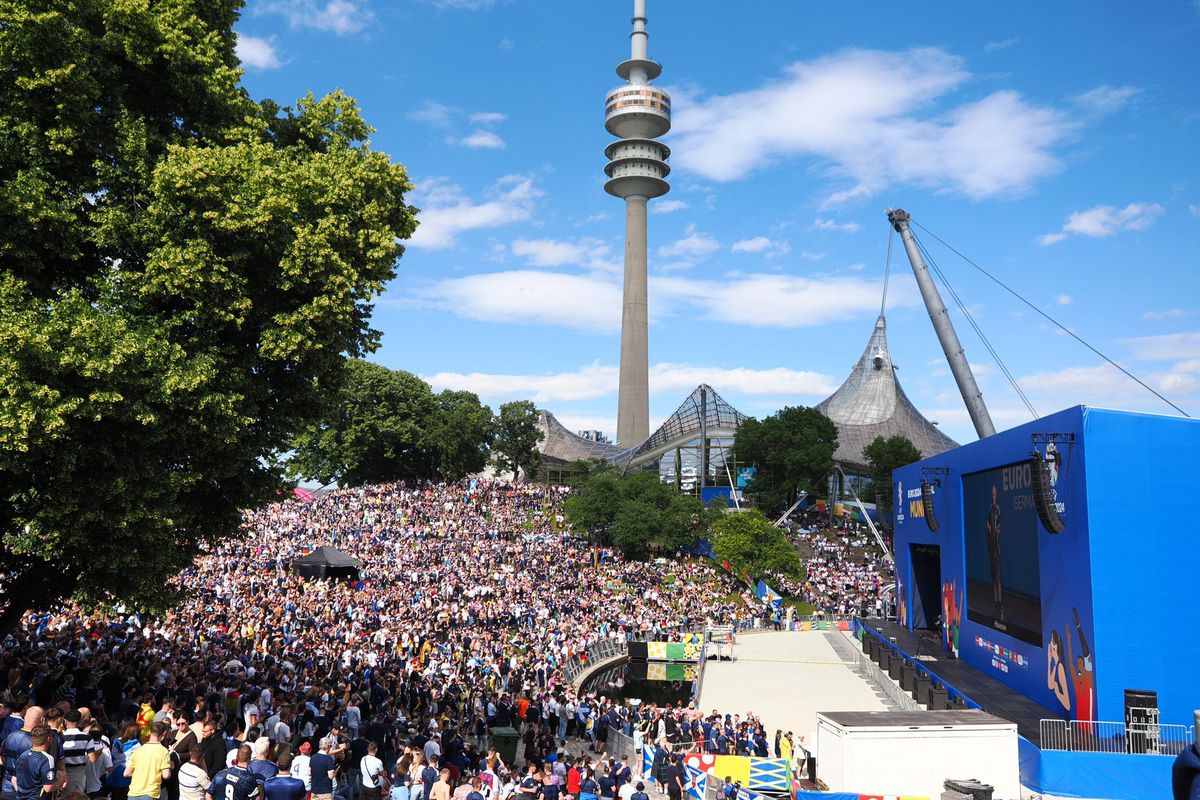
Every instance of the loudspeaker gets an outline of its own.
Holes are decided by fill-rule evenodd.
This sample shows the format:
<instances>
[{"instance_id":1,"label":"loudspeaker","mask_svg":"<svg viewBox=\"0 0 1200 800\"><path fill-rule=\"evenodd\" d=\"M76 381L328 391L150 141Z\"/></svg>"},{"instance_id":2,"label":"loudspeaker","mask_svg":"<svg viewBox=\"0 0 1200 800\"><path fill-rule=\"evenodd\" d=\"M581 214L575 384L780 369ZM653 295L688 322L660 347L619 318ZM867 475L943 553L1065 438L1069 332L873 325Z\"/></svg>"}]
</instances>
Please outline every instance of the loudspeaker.
<instances>
[{"instance_id":1,"label":"loudspeaker","mask_svg":"<svg viewBox=\"0 0 1200 800\"><path fill-rule=\"evenodd\" d=\"M1039 451L1035 450L1032 454L1031 477L1031 486L1035 508L1039 518L1047 531L1052 534L1058 534L1064 530L1065 524L1059 516L1056 509L1054 496L1050 478L1049 466Z\"/></svg>"},{"instance_id":2,"label":"loudspeaker","mask_svg":"<svg viewBox=\"0 0 1200 800\"><path fill-rule=\"evenodd\" d=\"M924 518L929 530L934 532L938 531L940 525L934 510L933 497L933 487L927 480L923 479L921 487L921 494Z\"/></svg>"},{"instance_id":3,"label":"loudspeaker","mask_svg":"<svg viewBox=\"0 0 1200 800\"><path fill-rule=\"evenodd\" d=\"M642 641L630 641L627 646L627 650L628 656L631 661L646 661L648 658L648 646L646 642Z\"/></svg>"}]
</instances>

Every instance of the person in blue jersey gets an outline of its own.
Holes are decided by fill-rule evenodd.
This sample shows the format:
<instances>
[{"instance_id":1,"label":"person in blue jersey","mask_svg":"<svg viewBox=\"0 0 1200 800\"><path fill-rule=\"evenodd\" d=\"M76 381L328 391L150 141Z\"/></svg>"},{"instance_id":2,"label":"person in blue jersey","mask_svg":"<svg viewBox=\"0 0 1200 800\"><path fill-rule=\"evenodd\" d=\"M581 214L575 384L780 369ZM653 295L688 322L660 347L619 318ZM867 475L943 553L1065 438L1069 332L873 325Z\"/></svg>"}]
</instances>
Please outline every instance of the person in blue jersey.
<instances>
[{"instance_id":1,"label":"person in blue jersey","mask_svg":"<svg viewBox=\"0 0 1200 800\"><path fill-rule=\"evenodd\" d=\"M244 744L238 749L236 763L227 770L225 785L224 800L262 800L262 783L259 779L249 768L252 756L252 747Z\"/></svg>"},{"instance_id":2,"label":"person in blue jersey","mask_svg":"<svg viewBox=\"0 0 1200 800\"><path fill-rule=\"evenodd\" d=\"M264 782L268 779L274 777L279 771L277 765L268 758L270 747L270 741L265 737L260 737L253 743L253 757L250 762L248 768L257 777L260 782Z\"/></svg>"},{"instance_id":3,"label":"person in blue jersey","mask_svg":"<svg viewBox=\"0 0 1200 800\"><path fill-rule=\"evenodd\" d=\"M309 764L311 775L311 800L332 800L333 792L333 781L337 768L336 760L329 754L334 742L328 736L320 740L318 752L311 756Z\"/></svg>"},{"instance_id":4,"label":"person in blue jersey","mask_svg":"<svg viewBox=\"0 0 1200 800\"><path fill-rule=\"evenodd\" d=\"M278 758L278 773L273 777L266 780L263 787L264 800L306 800L307 791L302 780L292 776L290 771L293 763L293 755L289 752L285 752Z\"/></svg>"},{"instance_id":5,"label":"person in blue jersey","mask_svg":"<svg viewBox=\"0 0 1200 800\"><path fill-rule=\"evenodd\" d=\"M31 746L31 735L34 728L42 726L44 721L44 710L38 706L31 706L25 710L24 719L24 724L17 730L5 737L2 748L2 754L4 765L3 784L0 788L0 795L5 800L12 800L16 794L14 781L16 768L19 759Z\"/></svg>"},{"instance_id":6,"label":"person in blue jersey","mask_svg":"<svg viewBox=\"0 0 1200 800\"><path fill-rule=\"evenodd\" d=\"M51 741L51 731L47 727L39 725L30 732L31 748L19 757L15 766L13 780L13 787L16 800L38 800L51 797L66 784L65 774L60 775L56 767L56 759L48 751Z\"/></svg>"},{"instance_id":7,"label":"person in blue jersey","mask_svg":"<svg viewBox=\"0 0 1200 800\"><path fill-rule=\"evenodd\" d=\"M226 786L226 779L228 775L228 769L223 769L218 771L212 779L210 784L205 794L206 800L225 800Z\"/></svg>"}]
</instances>

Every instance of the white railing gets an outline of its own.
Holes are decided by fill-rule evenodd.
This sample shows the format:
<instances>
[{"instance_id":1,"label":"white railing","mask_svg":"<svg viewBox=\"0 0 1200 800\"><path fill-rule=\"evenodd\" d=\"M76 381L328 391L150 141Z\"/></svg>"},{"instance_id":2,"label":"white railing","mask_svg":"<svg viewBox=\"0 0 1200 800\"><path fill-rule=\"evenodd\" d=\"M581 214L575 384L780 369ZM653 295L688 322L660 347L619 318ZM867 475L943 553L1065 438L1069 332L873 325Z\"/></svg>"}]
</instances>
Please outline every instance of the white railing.
<instances>
[{"instance_id":1,"label":"white railing","mask_svg":"<svg viewBox=\"0 0 1200 800\"><path fill-rule=\"evenodd\" d=\"M1126 724L1122 722L1043 719L1040 723L1040 746L1043 750L1175 756L1194 743L1194 731L1189 725L1138 723Z\"/></svg>"}]
</instances>

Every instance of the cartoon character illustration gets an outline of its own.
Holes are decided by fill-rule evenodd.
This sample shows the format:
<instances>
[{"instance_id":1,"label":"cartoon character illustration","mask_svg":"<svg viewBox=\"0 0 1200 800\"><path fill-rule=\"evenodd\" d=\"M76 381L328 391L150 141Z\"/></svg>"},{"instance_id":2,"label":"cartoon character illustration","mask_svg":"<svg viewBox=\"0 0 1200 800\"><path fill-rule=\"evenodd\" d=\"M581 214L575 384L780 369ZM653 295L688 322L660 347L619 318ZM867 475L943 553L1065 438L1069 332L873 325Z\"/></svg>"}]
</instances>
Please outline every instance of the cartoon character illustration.
<instances>
[{"instance_id":1,"label":"cartoon character illustration","mask_svg":"<svg viewBox=\"0 0 1200 800\"><path fill-rule=\"evenodd\" d=\"M1058 451L1056 446L1052 441L1046 445L1045 456L1045 460L1048 466L1049 482L1052 488L1057 485L1058 475Z\"/></svg>"},{"instance_id":2,"label":"cartoon character illustration","mask_svg":"<svg viewBox=\"0 0 1200 800\"><path fill-rule=\"evenodd\" d=\"M942 603L943 641L945 647L956 659L959 655L960 628L963 606L957 590L956 581L946 581L943 585Z\"/></svg>"},{"instance_id":3,"label":"cartoon character illustration","mask_svg":"<svg viewBox=\"0 0 1200 800\"><path fill-rule=\"evenodd\" d=\"M996 619L1002 621L1004 617L1001 572L1001 520L997 486L993 485L991 489L991 504L987 513L986 527L993 588L994 614Z\"/></svg>"},{"instance_id":4,"label":"cartoon character illustration","mask_svg":"<svg viewBox=\"0 0 1200 800\"><path fill-rule=\"evenodd\" d=\"M1074 625L1080 648L1080 655L1073 657L1072 652L1070 627L1067 629L1066 640L1067 662L1070 666L1073 686L1075 691L1076 712L1075 719L1083 721L1095 720L1095 684L1094 671L1090 651L1081 626L1078 609L1074 609ZM1090 732L1091 726L1083 726Z\"/></svg>"},{"instance_id":5,"label":"cartoon character illustration","mask_svg":"<svg viewBox=\"0 0 1200 800\"><path fill-rule=\"evenodd\" d=\"M1052 630L1050 642L1047 651L1048 666L1047 679L1047 686L1055 696L1069 719L1071 706L1066 668L1062 659L1063 655L1063 645L1062 640L1057 630Z\"/></svg>"}]
</instances>

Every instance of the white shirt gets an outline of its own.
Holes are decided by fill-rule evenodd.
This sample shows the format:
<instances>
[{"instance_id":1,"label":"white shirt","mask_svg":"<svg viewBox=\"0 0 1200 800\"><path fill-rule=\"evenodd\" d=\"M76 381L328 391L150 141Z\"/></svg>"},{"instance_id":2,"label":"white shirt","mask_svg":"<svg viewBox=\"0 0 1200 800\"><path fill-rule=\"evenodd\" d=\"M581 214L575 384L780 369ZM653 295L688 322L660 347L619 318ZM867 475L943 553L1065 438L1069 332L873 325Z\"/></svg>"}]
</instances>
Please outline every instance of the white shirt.
<instances>
[{"instance_id":1,"label":"white shirt","mask_svg":"<svg viewBox=\"0 0 1200 800\"><path fill-rule=\"evenodd\" d=\"M618 794L620 800L630 800L633 794L637 791L632 782L626 782L621 787Z\"/></svg>"},{"instance_id":2,"label":"white shirt","mask_svg":"<svg viewBox=\"0 0 1200 800\"><path fill-rule=\"evenodd\" d=\"M377 788L379 785L375 776L383 771L383 766L382 762L379 758L368 753L361 758L361 769L363 781L363 785L368 788Z\"/></svg>"},{"instance_id":3,"label":"white shirt","mask_svg":"<svg viewBox=\"0 0 1200 800\"><path fill-rule=\"evenodd\" d=\"M301 780L304 784L307 790L311 791L311 780L310 755L300 754L295 757L290 771L292 776Z\"/></svg>"}]
</instances>

